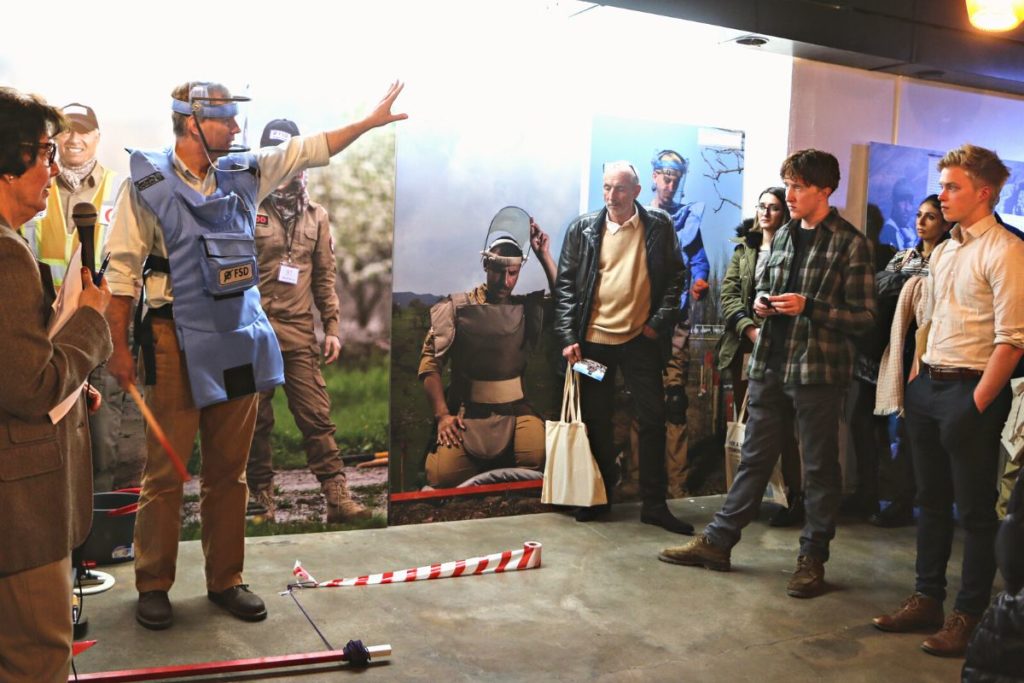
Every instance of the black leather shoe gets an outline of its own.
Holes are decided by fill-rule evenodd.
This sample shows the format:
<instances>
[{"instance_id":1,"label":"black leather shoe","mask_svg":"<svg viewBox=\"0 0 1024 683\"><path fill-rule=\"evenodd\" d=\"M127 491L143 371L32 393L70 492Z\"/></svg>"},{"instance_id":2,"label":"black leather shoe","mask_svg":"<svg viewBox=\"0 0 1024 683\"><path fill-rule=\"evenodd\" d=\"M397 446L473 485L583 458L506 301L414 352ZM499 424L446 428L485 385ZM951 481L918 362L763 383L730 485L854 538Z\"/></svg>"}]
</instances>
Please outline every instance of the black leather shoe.
<instances>
[{"instance_id":1,"label":"black leather shoe","mask_svg":"<svg viewBox=\"0 0 1024 683\"><path fill-rule=\"evenodd\" d=\"M885 528L892 528L914 524L913 508L906 504L898 501L894 501L887 507L869 518L869 522L874 525Z\"/></svg>"},{"instance_id":2,"label":"black leather shoe","mask_svg":"<svg viewBox=\"0 0 1024 683\"><path fill-rule=\"evenodd\" d=\"M661 527L669 532L686 535L693 535L694 531L694 527L690 524L675 517L669 510L667 504L663 504L651 506L642 505L640 518L642 523L649 524Z\"/></svg>"},{"instance_id":3,"label":"black leather shoe","mask_svg":"<svg viewBox=\"0 0 1024 683\"><path fill-rule=\"evenodd\" d=\"M593 521L607 514L610 510L610 504L605 504L588 507L580 507L576 509L574 515L576 522L588 522Z\"/></svg>"},{"instance_id":4,"label":"black leather shoe","mask_svg":"<svg viewBox=\"0 0 1024 683\"><path fill-rule=\"evenodd\" d=\"M247 584L240 584L224 591L218 592L208 592L208 598L213 602L238 618L247 621L261 621L267 617L267 611L263 600L249 589Z\"/></svg>"},{"instance_id":5,"label":"black leather shoe","mask_svg":"<svg viewBox=\"0 0 1024 683\"><path fill-rule=\"evenodd\" d=\"M162 630L171 626L173 622L172 608L167 591L146 591L139 594L136 612L136 620L143 626L152 630Z\"/></svg>"}]
</instances>

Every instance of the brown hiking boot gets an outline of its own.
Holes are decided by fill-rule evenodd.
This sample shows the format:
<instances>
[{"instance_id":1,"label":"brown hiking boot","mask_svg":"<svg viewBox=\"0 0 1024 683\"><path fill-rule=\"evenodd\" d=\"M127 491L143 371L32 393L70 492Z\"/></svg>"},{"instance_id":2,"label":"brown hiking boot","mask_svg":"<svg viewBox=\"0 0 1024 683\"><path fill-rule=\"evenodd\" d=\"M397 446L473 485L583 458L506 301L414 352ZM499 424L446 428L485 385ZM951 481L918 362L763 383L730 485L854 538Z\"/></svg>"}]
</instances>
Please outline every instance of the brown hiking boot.
<instances>
[{"instance_id":1,"label":"brown hiking boot","mask_svg":"<svg viewBox=\"0 0 1024 683\"><path fill-rule=\"evenodd\" d=\"M247 507L247 515L262 515L266 521L275 522L276 505L273 490L273 482L270 483L257 485L250 490L250 495Z\"/></svg>"},{"instance_id":2,"label":"brown hiking boot","mask_svg":"<svg viewBox=\"0 0 1024 683\"><path fill-rule=\"evenodd\" d=\"M926 652L933 655L947 657L963 657L972 635L981 618L955 610L947 618L939 631L923 641L921 648Z\"/></svg>"},{"instance_id":3,"label":"brown hiking boot","mask_svg":"<svg viewBox=\"0 0 1024 683\"><path fill-rule=\"evenodd\" d=\"M339 474L322 482L321 487L326 500L327 508L327 523L335 523L363 519L368 519L372 516L372 512L352 499L347 486L345 474Z\"/></svg>"},{"instance_id":4,"label":"brown hiking boot","mask_svg":"<svg viewBox=\"0 0 1024 683\"><path fill-rule=\"evenodd\" d=\"M943 624L944 615L942 603L935 599L920 593L916 592L901 603L897 610L891 614L882 615L874 618L873 623L878 629L889 632L903 633L918 631L932 632Z\"/></svg>"},{"instance_id":5,"label":"brown hiking boot","mask_svg":"<svg viewBox=\"0 0 1024 683\"><path fill-rule=\"evenodd\" d=\"M716 546L706 535L702 534L683 545L665 548L658 554L658 559L665 562L690 566L699 566L718 571L730 571L731 567L730 556L732 551Z\"/></svg>"},{"instance_id":6,"label":"brown hiking boot","mask_svg":"<svg viewBox=\"0 0 1024 683\"><path fill-rule=\"evenodd\" d=\"M813 598L823 593L825 588L824 575L824 564L821 559L810 556L800 555L797 560L797 566L787 585L786 591L789 596L799 598Z\"/></svg>"}]
</instances>

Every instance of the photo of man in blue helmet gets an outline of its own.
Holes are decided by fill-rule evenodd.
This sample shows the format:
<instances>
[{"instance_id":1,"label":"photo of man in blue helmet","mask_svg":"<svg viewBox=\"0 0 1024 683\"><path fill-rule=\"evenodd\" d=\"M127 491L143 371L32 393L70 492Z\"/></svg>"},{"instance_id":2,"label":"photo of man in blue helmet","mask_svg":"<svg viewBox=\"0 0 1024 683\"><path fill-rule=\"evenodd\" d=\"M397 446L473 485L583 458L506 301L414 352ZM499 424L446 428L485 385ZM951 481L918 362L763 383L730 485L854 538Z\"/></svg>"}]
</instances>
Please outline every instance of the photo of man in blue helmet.
<instances>
[{"instance_id":1,"label":"photo of man in blue helmet","mask_svg":"<svg viewBox=\"0 0 1024 683\"><path fill-rule=\"evenodd\" d=\"M705 202L684 202L684 188L690 161L674 150L666 149L657 153L651 162L654 195L650 206L664 210L671 218L678 241L682 258L689 274L688 281L680 296L680 314L672 338L672 354L664 373L666 398L667 439L670 470L674 472L685 472L688 455L686 416L688 405L685 389L689 360L689 304L700 300L709 288L710 262L704 246L700 228L705 208ZM676 495L682 494L680 477L671 477L670 487Z\"/></svg>"}]
</instances>

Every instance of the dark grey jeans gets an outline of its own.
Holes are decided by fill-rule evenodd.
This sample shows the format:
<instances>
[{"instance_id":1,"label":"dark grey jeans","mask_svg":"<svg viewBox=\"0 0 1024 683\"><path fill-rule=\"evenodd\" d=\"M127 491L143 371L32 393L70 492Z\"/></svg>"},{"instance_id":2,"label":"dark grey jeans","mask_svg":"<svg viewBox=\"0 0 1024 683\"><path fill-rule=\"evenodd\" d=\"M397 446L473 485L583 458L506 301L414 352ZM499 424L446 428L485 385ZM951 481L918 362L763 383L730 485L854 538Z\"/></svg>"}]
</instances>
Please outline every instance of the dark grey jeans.
<instances>
[{"instance_id":1,"label":"dark grey jeans","mask_svg":"<svg viewBox=\"0 0 1024 683\"><path fill-rule=\"evenodd\" d=\"M715 545L730 548L740 541L742 529L755 519L772 471L783 447L785 430L790 428L795 419L804 467L805 523L800 539L800 554L828 560L829 544L835 533L835 522L841 498L841 475L839 463L838 427L845 387L832 385L785 386L780 373L767 369L764 380L751 379L749 383L748 419L739 468L724 503L704 532Z\"/></svg>"}]
</instances>

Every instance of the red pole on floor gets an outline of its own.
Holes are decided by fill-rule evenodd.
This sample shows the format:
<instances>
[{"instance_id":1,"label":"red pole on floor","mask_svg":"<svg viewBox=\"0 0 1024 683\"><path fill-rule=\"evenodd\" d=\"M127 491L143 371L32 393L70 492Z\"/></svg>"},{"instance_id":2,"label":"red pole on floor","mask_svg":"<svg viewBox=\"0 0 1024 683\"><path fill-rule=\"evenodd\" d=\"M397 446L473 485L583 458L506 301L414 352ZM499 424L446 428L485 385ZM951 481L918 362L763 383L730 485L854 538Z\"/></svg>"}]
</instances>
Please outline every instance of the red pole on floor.
<instances>
[{"instance_id":1,"label":"red pole on floor","mask_svg":"<svg viewBox=\"0 0 1024 683\"><path fill-rule=\"evenodd\" d=\"M69 678L69 681L85 681L105 683L121 683L201 676L292 667L298 667L337 662L346 662L349 658L345 650L332 650L317 652L269 657L220 661L193 664L80 674L76 678ZM391 644L366 646L371 660L391 656Z\"/></svg>"}]
</instances>

